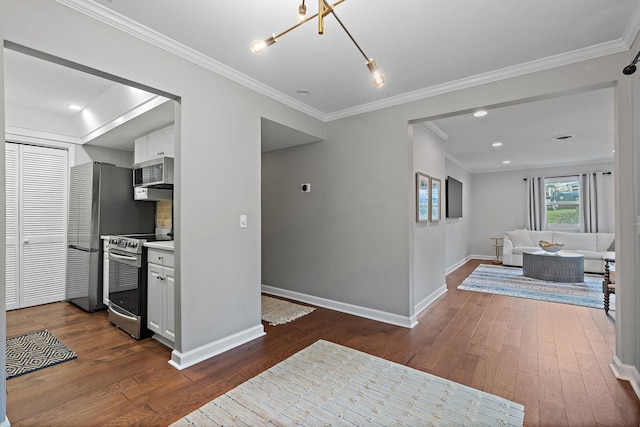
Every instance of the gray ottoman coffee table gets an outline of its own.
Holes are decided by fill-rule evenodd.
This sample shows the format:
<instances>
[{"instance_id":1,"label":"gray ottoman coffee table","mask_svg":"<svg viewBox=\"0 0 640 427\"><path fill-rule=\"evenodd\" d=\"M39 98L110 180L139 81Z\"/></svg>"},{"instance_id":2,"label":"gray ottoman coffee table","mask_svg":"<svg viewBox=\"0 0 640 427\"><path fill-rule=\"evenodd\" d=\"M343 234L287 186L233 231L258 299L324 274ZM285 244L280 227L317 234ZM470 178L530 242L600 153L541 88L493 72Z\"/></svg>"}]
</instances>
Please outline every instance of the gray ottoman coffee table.
<instances>
[{"instance_id":1,"label":"gray ottoman coffee table","mask_svg":"<svg viewBox=\"0 0 640 427\"><path fill-rule=\"evenodd\" d=\"M584 256L581 254L562 251L551 254L539 249L539 251L523 252L523 275L529 277L547 281L551 281L571 283L580 283L584 282Z\"/></svg>"}]
</instances>

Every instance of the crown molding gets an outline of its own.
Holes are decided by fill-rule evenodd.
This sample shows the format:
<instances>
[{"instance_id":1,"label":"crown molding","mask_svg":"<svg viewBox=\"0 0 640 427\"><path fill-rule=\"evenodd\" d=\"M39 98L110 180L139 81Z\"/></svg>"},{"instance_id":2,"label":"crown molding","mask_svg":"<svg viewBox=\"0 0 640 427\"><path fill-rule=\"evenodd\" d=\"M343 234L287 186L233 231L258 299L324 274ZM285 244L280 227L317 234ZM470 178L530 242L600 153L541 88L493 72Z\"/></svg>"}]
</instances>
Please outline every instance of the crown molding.
<instances>
[{"instance_id":1,"label":"crown molding","mask_svg":"<svg viewBox=\"0 0 640 427\"><path fill-rule=\"evenodd\" d=\"M623 33L622 39L626 46L630 49L637 36L640 29L640 5L638 5L631 16Z\"/></svg>"},{"instance_id":2,"label":"crown molding","mask_svg":"<svg viewBox=\"0 0 640 427\"><path fill-rule=\"evenodd\" d=\"M451 92L469 88L558 67L629 50L622 38L614 41L608 42L537 60L485 73L480 74L407 93L332 113L327 115L327 121L335 120L407 103Z\"/></svg>"},{"instance_id":3,"label":"crown molding","mask_svg":"<svg viewBox=\"0 0 640 427\"><path fill-rule=\"evenodd\" d=\"M182 58L257 92L322 121L326 121L325 115L319 111L256 80L200 53L158 32L91 0L54 0L57 2L93 18Z\"/></svg>"},{"instance_id":4,"label":"crown molding","mask_svg":"<svg viewBox=\"0 0 640 427\"><path fill-rule=\"evenodd\" d=\"M604 163L613 163L613 159L602 158L600 159L595 159L583 161L557 164L547 164L543 166L542 165L528 164L512 166L506 166L502 168L484 169L480 169L470 170L470 173L474 174L495 173L510 172L528 170L534 170L556 168L560 167L564 168L573 167L578 167L594 165L600 165Z\"/></svg>"},{"instance_id":5,"label":"crown molding","mask_svg":"<svg viewBox=\"0 0 640 427\"><path fill-rule=\"evenodd\" d=\"M166 36L91 0L55 0L55 1L165 50L259 93L324 122L328 122L403 104L447 93L540 71L600 57L628 50L631 43L640 29L640 10L636 9L625 31L624 38L525 63L425 88L411 92L379 100L331 113L325 114L256 80L171 39Z\"/></svg>"},{"instance_id":6,"label":"crown molding","mask_svg":"<svg viewBox=\"0 0 640 427\"><path fill-rule=\"evenodd\" d=\"M425 121L427 122L422 122L423 124L439 137L444 141L448 140L449 136L441 129L434 123L430 121Z\"/></svg>"},{"instance_id":7,"label":"crown molding","mask_svg":"<svg viewBox=\"0 0 640 427\"><path fill-rule=\"evenodd\" d=\"M452 155L448 153L445 153L445 158L455 164L466 172L470 174L474 173L473 172L457 158Z\"/></svg>"}]
</instances>

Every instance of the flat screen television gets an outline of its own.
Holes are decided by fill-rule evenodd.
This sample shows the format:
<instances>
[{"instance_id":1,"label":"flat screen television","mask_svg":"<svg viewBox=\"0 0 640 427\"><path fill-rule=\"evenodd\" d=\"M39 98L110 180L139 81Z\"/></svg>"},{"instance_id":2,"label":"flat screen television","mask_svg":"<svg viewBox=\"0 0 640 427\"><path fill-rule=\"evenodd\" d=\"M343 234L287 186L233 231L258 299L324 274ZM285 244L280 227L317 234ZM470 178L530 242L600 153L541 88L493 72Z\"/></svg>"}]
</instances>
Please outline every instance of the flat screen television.
<instances>
[{"instance_id":1,"label":"flat screen television","mask_svg":"<svg viewBox=\"0 0 640 427\"><path fill-rule=\"evenodd\" d=\"M463 211L463 186L461 182L449 176L446 179L446 218L458 218L462 217Z\"/></svg>"}]
</instances>

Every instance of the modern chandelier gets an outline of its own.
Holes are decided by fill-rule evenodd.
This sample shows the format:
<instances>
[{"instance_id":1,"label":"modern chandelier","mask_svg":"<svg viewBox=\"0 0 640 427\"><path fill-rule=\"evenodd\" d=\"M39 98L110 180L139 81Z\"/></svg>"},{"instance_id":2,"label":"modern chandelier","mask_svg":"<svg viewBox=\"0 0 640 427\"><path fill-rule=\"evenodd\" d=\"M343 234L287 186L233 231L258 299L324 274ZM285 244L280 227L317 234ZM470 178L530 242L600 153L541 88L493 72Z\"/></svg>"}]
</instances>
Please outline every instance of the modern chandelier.
<instances>
[{"instance_id":1,"label":"modern chandelier","mask_svg":"<svg viewBox=\"0 0 640 427\"><path fill-rule=\"evenodd\" d=\"M325 0L319 0L318 13L306 18L306 9L305 0L303 0L298 9L298 19L301 21L277 35L273 34L265 40L254 40L251 44L251 49L254 54L259 54L267 47L275 43L279 38L309 21L317 17L318 19L318 34L322 35L324 32L324 19L328 14L332 14L365 59L367 67L372 76L373 85L378 88L382 87L385 83L385 76L378 69L375 61L367 56L343 23L335 13L334 8L347 0L339 0L331 5Z\"/></svg>"}]
</instances>

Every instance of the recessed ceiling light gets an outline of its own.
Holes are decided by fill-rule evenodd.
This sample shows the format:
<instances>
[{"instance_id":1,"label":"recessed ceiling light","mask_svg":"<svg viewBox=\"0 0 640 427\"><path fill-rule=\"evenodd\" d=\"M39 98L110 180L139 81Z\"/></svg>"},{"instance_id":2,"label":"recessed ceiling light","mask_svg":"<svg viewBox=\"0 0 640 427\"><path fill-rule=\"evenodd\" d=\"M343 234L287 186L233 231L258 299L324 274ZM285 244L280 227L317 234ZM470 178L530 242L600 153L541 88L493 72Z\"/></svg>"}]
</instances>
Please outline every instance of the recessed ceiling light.
<instances>
[{"instance_id":1,"label":"recessed ceiling light","mask_svg":"<svg viewBox=\"0 0 640 427\"><path fill-rule=\"evenodd\" d=\"M68 107L70 109L78 111L83 109L79 106L74 104L69 104Z\"/></svg>"},{"instance_id":2,"label":"recessed ceiling light","mask_svg":"<svg viewBox=\"0 0 640 427\"><path fill-rule=\"evenodd\" d=\"M505 164L509 164L512 162L509 160L505 160L501 163Z\"/></svg>"},{"instance_id":3,"label":"recessed ceiling light","mask_svg":"<svg viewBox=\"0 0 640 427\"><path fill-rule=\"evenodd\" d=\"M306 89L300 89L296 91L296 94L300 96L308 96L310 93L310 91Z\"/></svg>"},{"instance_id":4,"label":"recessed ceiling light","mask_svg":"<svg viewBox=\"0 0 640 427\"><path fill-rule=\"evenodd\" d=\"M551 139L553 140L560 141L565 141L571 139L575 137L575 135L567 134L565 135L561 135L555 136Z\"/></svg>"},{"instance_id":5,"label":"recessed ceiling light","mask_svg":"<svg viewBox=\"0 0 640 427\"><path fill-rule=\"evenodd\" d=\"M489 113L485 110L479 110L474 113L473 114L474 117L482 117L487 115Z\"/></svg>"},{"instance_id":6,"label":"recessed ceiling light","mask_svg":"<svg viewBox=\"0 0 640 427\"><path fill-rule=\"evenodd\" d=\"M493 144L492 142L492 147L500 147L504 144L501 142L494 142Z\"/></svg>"}]
</instances>

